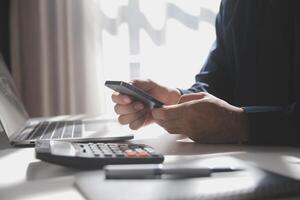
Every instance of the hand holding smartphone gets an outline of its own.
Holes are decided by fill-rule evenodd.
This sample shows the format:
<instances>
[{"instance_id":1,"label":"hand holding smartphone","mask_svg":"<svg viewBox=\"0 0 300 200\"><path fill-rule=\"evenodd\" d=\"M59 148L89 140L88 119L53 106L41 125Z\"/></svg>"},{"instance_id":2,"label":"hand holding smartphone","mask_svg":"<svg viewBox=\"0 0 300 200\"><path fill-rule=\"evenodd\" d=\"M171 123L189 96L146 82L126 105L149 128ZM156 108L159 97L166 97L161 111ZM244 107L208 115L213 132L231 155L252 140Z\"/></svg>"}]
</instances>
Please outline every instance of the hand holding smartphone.
<instances>
[{"instance_id":1,"label":"hand holding smartphone","mask_svg":"<svg viewBox=\"0 0 300 200\"><path fill-rule=\"evenodd\" d=\"M142 102L151 108L159 108L163 106L164 104L147 93L140 89L126 82L120 81L106 81L104 85L111 89L112 89L117 92L127 95L137 100Z\"/></svg>"}]
</instances>

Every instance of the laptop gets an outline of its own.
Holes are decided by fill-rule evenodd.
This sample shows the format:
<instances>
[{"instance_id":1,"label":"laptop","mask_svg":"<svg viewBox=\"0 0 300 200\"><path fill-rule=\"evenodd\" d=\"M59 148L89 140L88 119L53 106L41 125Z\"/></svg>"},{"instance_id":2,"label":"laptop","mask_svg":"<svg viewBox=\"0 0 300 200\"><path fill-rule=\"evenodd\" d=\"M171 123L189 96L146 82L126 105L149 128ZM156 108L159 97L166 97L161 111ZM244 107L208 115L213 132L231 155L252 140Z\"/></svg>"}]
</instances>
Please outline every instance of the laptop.
<instances>
[{"instance_id":1,"label":"laptop","mask_svg":"<svg viewBox=\"0 0 300 200\"><path fill-rule=\"evenodd\" d=\"M4 139L14 146L34 146L37 140L59 140L79 142L112 141L128 140L133 138L133 134L128 131L122 129L122 127L114 120L97 120L96 118L92 119L70 120L50 120L50 118L43 118L42 121L30 118L21 101L17 96L14 82L8 71L1 55L0 56L0 139L2 144Z\"/></svg>"}]
</instances>

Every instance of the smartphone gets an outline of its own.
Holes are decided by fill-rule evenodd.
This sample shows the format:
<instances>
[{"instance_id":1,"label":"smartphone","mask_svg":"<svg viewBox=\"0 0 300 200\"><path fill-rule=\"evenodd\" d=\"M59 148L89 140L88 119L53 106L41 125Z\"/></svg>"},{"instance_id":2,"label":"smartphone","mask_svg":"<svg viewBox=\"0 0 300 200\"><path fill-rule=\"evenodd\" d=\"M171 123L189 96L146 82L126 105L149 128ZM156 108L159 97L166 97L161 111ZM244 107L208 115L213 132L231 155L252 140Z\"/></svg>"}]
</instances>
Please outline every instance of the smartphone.
<instances>
[{"instance_id":1,"label":"smartphone","mask_svg":"<svg viewBox=\"0 0 300 200\"><path fill-rule=\"evenodd\" d=\"M126 82L120 81L106 81L104 85L111 89L112 89L117 92L127 95L138 101L141 101L152 109L153 108L159 108L163 106L164 104L147 93L140 89Z\"/></svg>"}]
</instances>

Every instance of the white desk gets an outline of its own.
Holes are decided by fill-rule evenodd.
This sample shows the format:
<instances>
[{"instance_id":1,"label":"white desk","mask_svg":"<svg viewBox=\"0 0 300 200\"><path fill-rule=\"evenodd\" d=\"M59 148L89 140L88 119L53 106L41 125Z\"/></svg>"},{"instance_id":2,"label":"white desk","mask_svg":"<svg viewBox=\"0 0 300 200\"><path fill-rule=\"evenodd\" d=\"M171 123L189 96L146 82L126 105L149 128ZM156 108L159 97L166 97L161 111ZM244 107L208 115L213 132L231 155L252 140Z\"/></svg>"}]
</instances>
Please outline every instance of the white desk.
<instances>
[{"instance_id":1,"label":"white desk","mask_svg":"<svg viewBox=\"0 0 300 200\"><path fill-rule=\"evenodd\" d=\"M20 149L12 149L0 150L0 199L6 200L21 199L36 199L40 200L49 199L65 199L80 200L85 198L73 187L74 182L74 175L80 171L70 169L42 162L35 159L34 153L34 149L30 148ZM283 147L255 147L232 145L211 145L197 144L185 139L180 141L180 136L176 136L167 134L159 127L154 125L145 128L137 132L135 137L134 142L147 144L152 146L158 151L166 155L200 155L204 158L213 156L228 155L236 157L243 160L249 160L261 166L277 172L295 177L300 179L300 149Z\"/></svg>"}]
</instances>

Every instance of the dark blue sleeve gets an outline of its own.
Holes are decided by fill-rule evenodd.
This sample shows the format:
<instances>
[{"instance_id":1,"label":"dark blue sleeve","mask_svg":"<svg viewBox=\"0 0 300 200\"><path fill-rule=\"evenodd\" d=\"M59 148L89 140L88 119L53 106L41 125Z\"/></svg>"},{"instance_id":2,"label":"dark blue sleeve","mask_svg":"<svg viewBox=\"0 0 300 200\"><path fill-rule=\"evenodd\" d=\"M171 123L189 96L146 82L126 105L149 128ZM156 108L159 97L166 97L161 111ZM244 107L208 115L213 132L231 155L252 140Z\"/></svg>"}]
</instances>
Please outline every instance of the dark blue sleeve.
<instances>
[{"instance_id":1,"label":"dark blue sleeve","mask_svg":"<svg viewBox=\"0 0 300 200\"><path fill-rule=\"evenodd\" d=\"M230 74L230 66L227 61L225 53L224 38L224 30L230 20L231 16L229 15L231 10L232 4L227 4L226 1L222 1L219 12L216 18L216 40L213 45L205 64L204 65L201 70L196 76L196 81L194 85L188 89L181 89L182 94L190 93L203 92L207 92L230 102L232 87L232 78ZM228 48L228 46L225 47Z\"/></svg>"},{"instance_id":2,"label":"dark blue sleeve","mask_svg":"<svg viewBox=\"0 0 300 200\"><path fill-rule=\"evenodd\" d=\"M237 1L227 1L223 0L221 4L220 9L216 19L216 40L209 55L205 64L199 74L196 75L196 83L190 88L185 90L181 90L182 94L200 92L207 92L232 104L234 81L233 72L231 68L230 55L225 55L233 49L235 44L225 39L226 34L225 31L231 19L231 14ZM247 143L254 145L277 145L300 146L300 102L295 100L290 105L274 107L275 106L259 106L243 107L248 117L249 127Z\"/></svg>"},{"instance_id":3,"label":"dark blue sleeve","mask_svg":"<svg viewBox=\"0 0 300 200\"><path fill-rule=\"evenodd\" d=\"M281 145L296 146L300 146L300 125L299 121L300 117L300 102L296 102L286 107L245 107L243 108L247 114L249 120L248 144L259 145Z\"/></svg>"}]
</instances>

